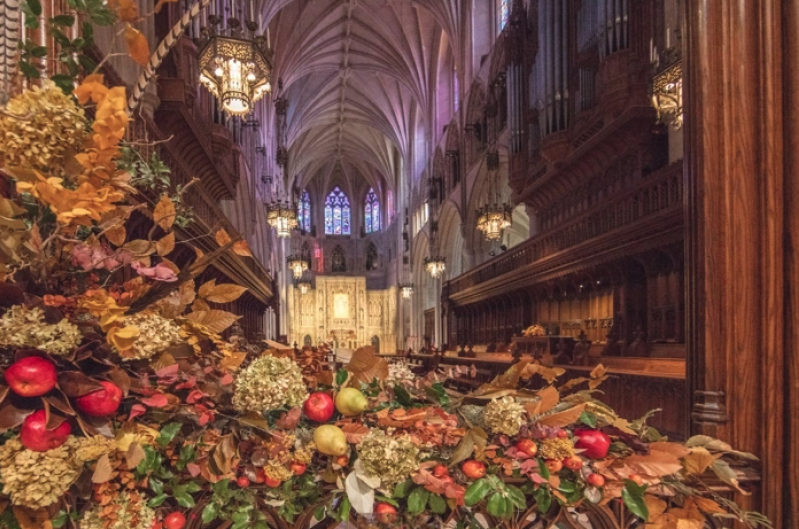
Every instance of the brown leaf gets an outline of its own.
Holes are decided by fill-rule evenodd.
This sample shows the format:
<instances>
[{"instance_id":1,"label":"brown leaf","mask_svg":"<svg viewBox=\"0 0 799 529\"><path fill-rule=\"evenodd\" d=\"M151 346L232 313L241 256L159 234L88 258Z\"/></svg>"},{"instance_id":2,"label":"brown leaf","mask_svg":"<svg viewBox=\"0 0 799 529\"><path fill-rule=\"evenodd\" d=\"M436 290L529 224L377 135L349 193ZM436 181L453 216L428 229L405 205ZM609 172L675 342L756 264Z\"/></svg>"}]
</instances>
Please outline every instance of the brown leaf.
<instances>
[{"instance_id":1,"label":"brown leaf","mask_svg":"<svg viewBox=\"0 0 799 529\"><path fill-rule=\"evenodd\" d=\"M238 418L241 424L263 430L268 430L269 426L267 421L260 413L254 412L248 412Z\"/></svg>"},{"instance_id":2,"label":"brown leaf","mask_svg":"<svg viewBox=\"0 0 799 529\"><path fill-rule=\"evenodd\" d=\"M167 3L174 3L178 1L179 0L159 0L155 7L155 13L159 13L164 5Z\"/></svg>"},{"instance_id":3,"label":"brown leaf","mask_svg":"<svg viewBox=\"0 0 799 529\"><path fill-rule=\"evenodd\" d=\"M248 288L234 284L229 283L225 284L215 285L209 294L202 296L208 301L216 303L228 303L234 301L240 297L243 293L247 291Z\"/></svg>"},{"instance_id":4,"label":"brown leaf","mask_svg":"<svg viewBox=\"0 0 799 529\"><path fill-rule=\"evenodd\" d=\"M153 221L165 231L169 231L175 222L176 216L176 212L174 204L167 194L163 194L153 210Z\"/></svg>"},{"instance_id":5,"label":"brown leaf","mask_svg":"<svg viewBox=\"0 0 799 529\"><path fill-rule=\"evenodd\" d=\"M704 473L707 469L714 461L715 459L709 451L703 447L693 447L690 453L683 458L683 462L686 472L690 474L700 475Z\"/></svg>"},{"instance_id":6,"label":"brown leaf","mask_svg":"<svg viewBox=\"0 0 799 529\"><path fill-rule=\"evenodd\" d=\"M167 255L173 251L175 247L175 232L170 232L160 240L156 242L156 251L159 256L163 256Z\"/></svg>"},{"instance_id":7,"label":"brown leaf","mask_svg":"<svg viewBox=\"0 0 799 529\"><path fill-rule=\"evenodd\" d=\"M301 417L301 408L293 408L287 413L283 413L280 418L275 421L275 424L279 427L288 430L293 430L296 428L299 421Z\"/></svg>"},{"instance_id":8,"label":"brown leaf","mask_svg":"<svg viewBox=\"0 0 799 529\"><path fill-rule=\"evenodd\" d=\"M220 247L226 245L232 241L232 240L228 233L223 229L219 229L215 235L215 239L217 243Z\"/></svg>"},{"instance_id":9,"label":"brown leaf","mask_svg":"<svg viewBox=\"0 0 799 529\"><path fill-rule=\"evenodd\" d=\"M381 380L388 378L388 364L385 359L376 356L374 348L370 346L358 348L353 354L346 370L353 374L353 379L367 384L371 383L374 379Z\"/></svg>"},{"instance_id":10,"label":"brown leaf","mask_svg":"<svg viewBox=\"0 0 799 529\"><path fill-rule=\"evenodd\" d=\"M234 371L238 370L243 362L246 358L247 354L246 352L233 352L228 354L219 362L219 368L224 371Z\"/></svg>"},{"instance_id":11,"label":"brown leaf","mask_svg":"<svg viewBox=\"0 0 799 529\"><path fill-rule=\"evenodd\" d=\"M130 57L141 66L145 66L149 63L150 54L147 39L141 32L129 25L125 29L125 39ZM156 218L160 217L158 214Z\"/></svg>"},{"instance_id":12,"label":"brown leaf","mask_svg":"<svg viewBox=\"0 0 799 529\"><path fill-rule=\"evenodd\" d=\"M216 279L211 279L200 286L197 292L200 297L204 298L210 295L216 285Z\"/></svg>"},{"instance_id":13,"label":"brown leaf","mask_svg":"<svg viewBox=\"0 0 799 529\"><path fill-rule=\"evenodd\" d=\"M343 424L339 423L340 428L344 433L347 439L347 442L355 444L360 443L370 432L369 428L359 423L351 422Z\"/></svg>"},{"instance_id":14,"label":"brown leaf","mask_svg":"<svg viewBox=\"0 0 799 529\"><path fill-rule=\"evenodd\" d=\"M234 460L238 458L238 452L236 444L231 433L222 437L220 441L212 450L209 462L214 473L221 476L229 473L234 463Z\"/></svg>"},{"instance_id":15,"label":"brown leaf","mask_svg":"<svg viewBox=\"0 0 799 529\"><path fill-rule=\"evenodd\" d=\"M726 513L725 509L712 499L700 496L695 496L686 501L691 501L703 512L710 514L722 514Z\"/></svg>"},{"instance_id":16,"label":"brown leaf","mask_svg":"<svg viewBox=\"0 0 799 529\"><path fill-rule=\"evenodd\" d=\"M127 234L126 229L124 225L120 223L113 226L105 231L105 236L107 240L116 246L122 246L125 242Z\"/></svg>"},{"instance_id":17,"label":"brown leaf","mask_svg":"<svg viewBox=\"0 0 799 529\"><path fill-rule=\"evenodd\" d=\"M537 423L543 426L556 427L565 427L579 420L580 416L586 407L586 403L584 403L562 411L545 417L537 421Z\"/></svg>"},{"instance_id":18,"label":"brown leaf","mask_svg":"<svg viewBox=\"0 0 799 529\"><path fill-rule=\"evenodd\" d=\"M155 244L150 241L145 240L141 239L137 239L124 244L123 248L131 252L135 257L139 257L148 256L154 253L156 250Z\"/></svg>"},{"instance_id":19,"label":"brown leaf","mask_svg":"<svg viewBox=\"0 0 799 529\"><path fill-rule=\"evenodd\" d=\"M139 463L143 460L146 454L141 446L138 442L132 442L129 447L125 455L127 468L129 469L133 469L137 467Z\"/></svg>"},{"instance_id":20,"label":"brown leaf","mask_svg":"<svg viewBox=\"0 0 799 529\"><path fill-rule=\"evenodd\" d=\"M480 451L485 449L488 436L482 428L476 427L470 429L463 438L452 453L449 462L450 467L455 465L471 457L475 450Z\"/></svg>"},{"instance_id":21,"label":"brown leaf","mask_svg":"<svg viewBox=\"0 0 799 529\"><path fill-rule=\"evenodd\" d=\"M553 386L549 386L538 392L539 399L532 408L532 412L530 409L531 404L528 404L526 407L531 418L543 414L550 410L559 403L560 397L558 390Z\"/></svg>"},{"instance_id":22,"label":"brown leaf","mask_svg":"<svg viewBox=\"0 0 799 529\"><path fill-rule=\"evenodd\" d=\"M196 311L191 313L186 317L191 321L203 325L212 333L220 333L232 325L240 317L228 312L220 310L210 310L206 311Z\"/></svg>"},{"instance_id":23,"label":"brown leaf","mask_svg":"<svg viewBox=\"0 0 799 529\"><path fill-rule=\"evenodd\" d=\"M138 6L134 0L118 0L117 10L117 14L120 20L126 22L135 22L139 20L139 13Z\"/></svg>"},{"instance_id":24,"label":"brown leaf","mask_svg":"<svg viewBox=\"0 0 799 529\"><path fill-rule=\"evenodd\" d=\"M591 379L596 379L601 377L605 375L606 371L606 369L602 364L598 364L591 372L589 376L590 376Z\"/></svg>"},{"instance_id":25,"label":"brown leaf","mask_svg":"<svg viewBox=\"0 0 799 529\"><path fill-rule=\"evenodd\" d=\"M63 371L58 374L58 384L60 388L67 396L72 398L82 396L92 392L103 388L101 384L96 380L87 376L80 372L76 371Z\"/></svg>"},{"instance_id":26,"label":"brown leaf","mask_svg":"<svg viewBox=\"0 0 799 529\"><path fill-rule=\"evenodd\" d=\"M651 450L649 454L645 455L631 455L624 459L624 463L636 469L641 473L648 476L657 477L665 476L677 473L683 468L680 459L669 453L656 450Z\"/></svg>"},{"instance_id":27,"label":"brown leaf","mask_svg":"<svg viewBox=\"0 0 799 529\"><path fill-rule=\"evenodd\" d=\"M651 450L654 450L668 453L677 458L681 458L685 456L690 453L690 449L686 448L683 444L670 442L654 442L649 445Z\"/></svg>"},{"instance_id":28,"label":"brown leaf","mask_svg":"<svg viewBox=\"0 0 799 529\"><path fill-rule=\"evenodd\" d=\"M168 351L164 351L159 355L152 361L152 368L156 371L176 364L177 363L174 357Z\"/></svg>"},{"instance_id":29,"label":"brown leaf","mask_svg":"<svg viewBox=\"0 0 799 529\"><path fill-rule=\"evenodd\" d=\"M50 515L46 508L42 508L34 510L29 508L16 505L13 505L13 513L20 528L23 529L53 529Z\"/></svg>"},{"instance_id":30,"label":"brown leaf","mask_svg":"<svg viewBox=\"0 0 799 529\"><path fill-rule=\"evenodd\" d=\"M4 432L9 429L14 428L20 425L28 415L35 411L34 408L19 407L12 403L10 399L7 399L0 403L0 433Z\"/></svg>"},{"instance_id":31,"label":"brown leaf","mask_svg":"<svg viewBox=\"0 0 799 529\"><path fill-rule=\"evenodd\" d=\"M253 256L249 247L247 241L242 239L233 244L233 250L236 255L247 257L251 257Z\"/></svg>"},{"instance_id":32,"label":"brown leaf","mask_svg":"<svg viewBox=\"0 0 799 529\"><path fill-rule=\"evenodd\" d=\"M649 522L655 522L666 509L667 505L665 501L653 495L649 494L644 494L644 501L648 509L649 515Z\"/></svg>"},{"instance_id":33,"label":"brown leaf","mask_svg":"<svg viewBox=\"0 0 799 529\"><path fill-rule=\"evenodd\" d=\"M196 297L195 284L194 280L190 280L181 284L180 289L179 287L180 305L184 308L189 305L194 301Z\"/></svg>"},{"instance_id":34,"label":"brown leaf","mask_svg":"<svg viewBox=\"0 0 799 529\"><path fill-rule=\"evenodd\" d=\"M116 477L117 474L112 467L107 453L101 456L96 463L94 472L92 476L92 482L96 484L105 483Z\"/></svg>"},{"instance_id":35,"label":"brown leaf","mask_svg":"<svg viewBox=\"0 0 799 529\"><path fill-rule=\"evenodd\" d=\"M196 298L192 304L192 311L197 312L207 311L211 310L210 305L204 300L200 298Z\"/></svg>"},{"instance_id":36,"label":"brown leaf","mask_svg":"<svg viewBox=\"0 0 799 529\"><path fill-rule=\"evenodd\" d=\"M121 389L126 396L130 389L131 385L131 380L127 373L123 370L119 368L115 368L107 373L108 378Z\"/></svg>"}]
</instances>

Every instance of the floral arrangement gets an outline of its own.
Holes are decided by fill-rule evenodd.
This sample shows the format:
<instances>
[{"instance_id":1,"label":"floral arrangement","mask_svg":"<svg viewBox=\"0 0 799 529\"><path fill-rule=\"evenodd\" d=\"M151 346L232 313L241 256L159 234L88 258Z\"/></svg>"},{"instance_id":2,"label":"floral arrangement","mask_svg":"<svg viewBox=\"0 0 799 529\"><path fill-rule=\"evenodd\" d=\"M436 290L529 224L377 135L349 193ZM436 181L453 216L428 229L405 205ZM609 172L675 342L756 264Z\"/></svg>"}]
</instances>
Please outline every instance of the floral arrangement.
<instances>
[{"instance_id":1,"label":"floral arrangement","mask_svg":"<svg viewBox=\"0 0 799 529\"><path fill-rule=\"evenodd\" d=\"M455 520L463 527L483 527L479 514L493 526L538 516L553 523L559 516L609 516L611 505L624 505L639 523L652 527L701 527L707 517L735 519L750 527L770 525L760 514L743 510L707 483L709 474L737 490L735 465L755 458L704 435L679 443L667 441L643 418L629 422L593 396L607 376L600 365L587 377L556 386L559 370L524 361L467 396L446 389L447 372L415 376L405 365L390 365L367 349L356 351L347 367L334 372L324 364L325 352L307 348L292 358L249 346L239 337L221 338L238 317L215 306L235 301L245 291L241 286L198 280L203 270L225 251L251 258L247 244L220 230L205 235L216 250L205 254L179 230L192 222L182 197L188 187L174 186L156 155L145 157L124 140L129 121L124 87L108 87L100 74L89 74L73 91L72 80L42 81L10 100L0 115L0 175L13 189L0 203L0 528L160 529L255 528L328 519L382 525L438 525ZM93 5L90 21L135 20L121 0L112 13L105 4ZM133 59L147 58L137 31L128 24L124 32ZM147 229L129 230L135 211ZM71 43L68 62L79 55L78 43ZM39 52L27 46L22 65Z\"/></svg>"},{"instance_id":2,"label":"floral arrangement","mask_svg":"<svg viewBox=\"0 0 799 529\"><path fill-rule=\"evenodd\" d=\"M532 336L542 336L546 335L546 331L544 327L540 325L536 324L531 326L524 330L523 336L527 337Z\"/></svg>"}]
</instances>

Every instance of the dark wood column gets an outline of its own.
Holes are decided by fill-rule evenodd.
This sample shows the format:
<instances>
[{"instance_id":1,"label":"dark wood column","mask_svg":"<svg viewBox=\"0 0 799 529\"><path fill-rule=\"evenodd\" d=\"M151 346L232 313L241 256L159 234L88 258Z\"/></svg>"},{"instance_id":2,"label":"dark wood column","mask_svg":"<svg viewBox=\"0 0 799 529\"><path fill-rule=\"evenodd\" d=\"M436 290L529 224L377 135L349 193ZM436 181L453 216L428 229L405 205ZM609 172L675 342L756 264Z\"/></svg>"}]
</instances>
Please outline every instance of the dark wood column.
<instances>
[{"instance_id":1,"label":"dark wood column","mask_svg":"<svg viewBox=\"0 0 799 529\"><path fill-rule=\"evenodd\" d=\"M796 527L799 520L794 520L797 490L796 438L785 436L797 428L795 415L797 326L786 302L796 305L796 246L790 243L797 227L796 174L787 175L786 166L794 168L799 136L788 128L796 126L796 70L783 61L798 62L795 42L790 42L784 16L790 14L796 22L795 4L778 0L703 0L687 2L685 41L685 158L688 343L688 379L691 401L692 433L704 433L722 438L761 457L763 481L753 496L743 502L768 514L775 527ZM783 48L783 36L795 48L792 55Z\"/></svg>"}]
</instances>

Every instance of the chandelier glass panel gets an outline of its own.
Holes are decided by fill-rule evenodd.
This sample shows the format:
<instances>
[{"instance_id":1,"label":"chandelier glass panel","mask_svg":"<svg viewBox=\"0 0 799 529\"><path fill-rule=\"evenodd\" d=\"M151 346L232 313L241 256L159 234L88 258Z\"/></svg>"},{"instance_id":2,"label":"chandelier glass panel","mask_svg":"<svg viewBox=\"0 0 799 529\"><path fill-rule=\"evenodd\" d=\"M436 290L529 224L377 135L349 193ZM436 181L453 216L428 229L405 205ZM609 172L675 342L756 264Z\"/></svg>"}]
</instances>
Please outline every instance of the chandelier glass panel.
<instances>
[{"instance_id":1,"label":"chandelier glass panel","mask_svg":"<svg viewBox=\"0 0 799 529\"><path fill-rule=\"evenodd\" d=\"M267 205L267 221L269 225L275 229L278 237L283 238L287 238L291 235L291 231L298 227L298 223L296 210L288 200L284 202L280 200L278 200Z\"/></svg>"},{"instance_id":2,"label":"chandelier glass panel","mask_svg":"<svg viewBox=\"0 0 799 529\"><path fill-rule=\"evenodd\" d=\"M254 103L272 90L271 79L273 68L268 36L258 35L258 25L252 21L247 21L244 28L238 18L228 17L226 27L221 27L223 20L221 16L213 15L209 17L210 26L202 29L199 57L200 81L219 101L220 105L227 114L240 117L251 112Z\"/></svg>"}]
</instances>

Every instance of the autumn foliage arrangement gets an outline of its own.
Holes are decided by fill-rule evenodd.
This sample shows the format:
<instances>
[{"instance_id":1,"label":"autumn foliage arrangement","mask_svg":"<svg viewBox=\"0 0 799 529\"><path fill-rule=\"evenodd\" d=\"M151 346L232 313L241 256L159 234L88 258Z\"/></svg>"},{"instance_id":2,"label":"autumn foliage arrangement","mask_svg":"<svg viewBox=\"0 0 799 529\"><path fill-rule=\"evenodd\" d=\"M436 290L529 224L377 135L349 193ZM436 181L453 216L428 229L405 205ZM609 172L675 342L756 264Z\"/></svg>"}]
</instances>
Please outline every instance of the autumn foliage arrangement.
<instances>
[{"instance_id":1,"label":"autumn foliage arrangement","mask_svg":"<svg viewBox=\"0 0 799 529\"><path fill-rule=\"evenodd\" d=\"M241 286L201 280L204 269L224 252L252 259L247 243L217 228L206 235L205 253L181 231L193 220L182 198L188 187L174 186L156 155L143 156L139 145L125 143L129 120L124 87L108 87L103 76L92 72L73 88L73 76L37 83L10 100L0 114L0 175L10 190L0 204L0 528L175 529L213 527L264 529L291 522L306 527L314 520L354 521L378 526L437 526L449 521L469 528L538 516L543 520L587 512L605 516L612 506L624 506L637 524L652 528L701 527L707 518L736 519L751 527L769 525L761 515L740 509L707 482L712 478L738 489L735 465L755 458L709 437L693 437L683 444L667 441L644 418L629 422L596 399L597 388L608 376L600 365L588 377L557 385L558 370L523 361L495 380L464 396L446 388L453 370L417 375L405 364L389 364L367 348L357 351L345 369L330 370L324 348L291 352L267 350L230 331L238 317L219 308L245 293ZM121 22L133 58L141 64L146 58L130 4L81 2L74 9L91 23ZM84 43L66 40L69 61L79 56ZM51 33L76 22L63 19L51 22ZM21 67L41 50L27 47Z\"/></svg>"}]
</instances>

